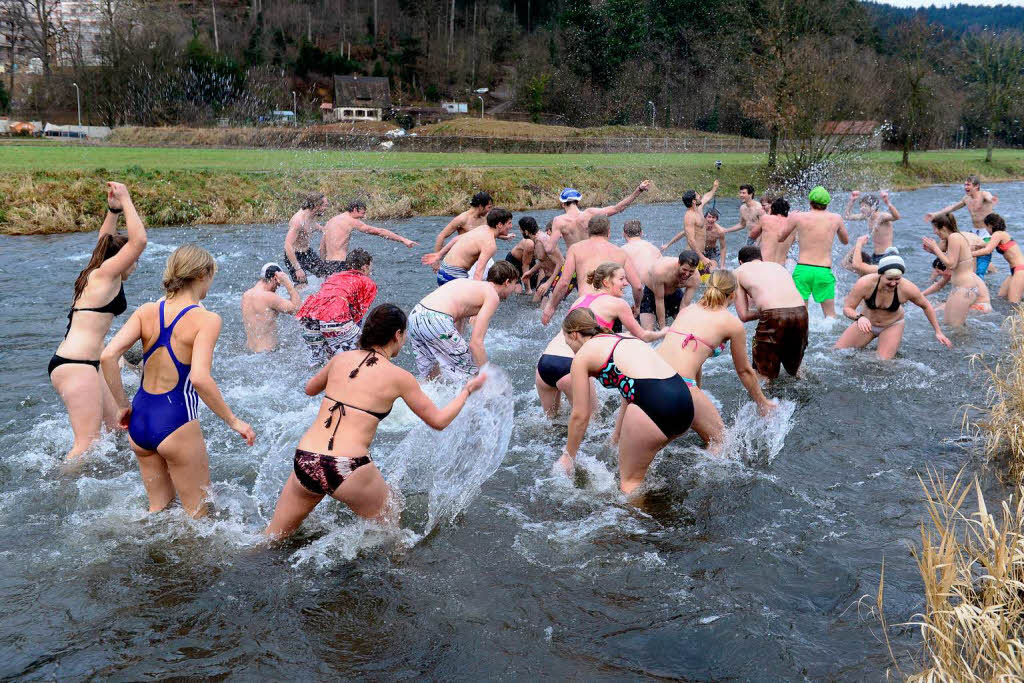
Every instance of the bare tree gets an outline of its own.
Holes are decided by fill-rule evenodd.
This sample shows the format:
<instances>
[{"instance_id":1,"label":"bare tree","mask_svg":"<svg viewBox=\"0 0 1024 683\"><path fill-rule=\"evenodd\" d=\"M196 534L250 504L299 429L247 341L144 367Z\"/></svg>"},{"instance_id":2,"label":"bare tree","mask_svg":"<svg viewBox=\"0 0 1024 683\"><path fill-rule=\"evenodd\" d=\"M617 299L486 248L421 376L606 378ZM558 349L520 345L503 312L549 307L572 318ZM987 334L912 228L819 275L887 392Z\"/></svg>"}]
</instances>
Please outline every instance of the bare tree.
<instances>
[{"instance_id":1,"label":"bare tree","mask_svg":"<svg viewBox=\"0 0 1024 683\"><path fill-rule=\"evenodd\" d=\"M1019 103L1024 93L1024 41L1019 33L997 33L986 31L968 36L965 41L965 49L968 59L968 78L977 96L977 102L987 123L986 162L991 162L995 136L1003 121Z\"/></svg>"}]
</instances>

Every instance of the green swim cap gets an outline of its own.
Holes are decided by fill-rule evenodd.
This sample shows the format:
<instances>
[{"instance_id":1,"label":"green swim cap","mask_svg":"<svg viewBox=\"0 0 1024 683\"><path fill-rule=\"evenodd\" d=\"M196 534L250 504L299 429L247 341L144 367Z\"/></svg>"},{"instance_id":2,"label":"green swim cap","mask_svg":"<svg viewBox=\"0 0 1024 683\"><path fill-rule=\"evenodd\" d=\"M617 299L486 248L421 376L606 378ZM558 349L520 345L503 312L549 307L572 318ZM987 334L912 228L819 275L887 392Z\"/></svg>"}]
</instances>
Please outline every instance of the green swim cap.
<instances>
[{"instance_id":1,"label":"green swim cap","mask_svg":"<svg viewBox=\"0 0 1024 683\"><path fill-rule=\"evenodd\" d=\"M829 193L821 186L815 186L810 192L808 196L809 201L818 204L827 206L831 200Z\"/></svg>"}]
</instances>

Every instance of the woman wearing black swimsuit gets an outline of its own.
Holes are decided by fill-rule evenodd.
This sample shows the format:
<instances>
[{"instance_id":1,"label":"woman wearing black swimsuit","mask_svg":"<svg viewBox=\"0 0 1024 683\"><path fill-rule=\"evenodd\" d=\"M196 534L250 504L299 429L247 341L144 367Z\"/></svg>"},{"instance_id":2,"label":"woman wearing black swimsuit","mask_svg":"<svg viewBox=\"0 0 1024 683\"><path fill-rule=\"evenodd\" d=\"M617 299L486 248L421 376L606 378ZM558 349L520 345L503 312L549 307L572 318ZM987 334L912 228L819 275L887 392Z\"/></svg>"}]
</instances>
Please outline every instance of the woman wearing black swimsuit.
<instances>
[{"instance_id":1,"label":"woman wearing black swimsuit","mask_svg":"<svg viewBox=\"0 0 1024 683\"><path fill-rule=\"evenodd\" d=\"M49 363L48 372L52 384L66 406L74 434L74 444L65 457L71 459L84 453L99 436L101 424L105 423L111 430L117 427L118 410L99 370L99 361L105 338L115 317L128 309L122 282L134 271L147 242L146 232L124 184L108 182L107 200L108 210L100 231L98 240L89 262L76 279L66 334ZM123 213L125 217L127 237L117 234L118 217Z\"/></svg>"},{"instance_id":2,"label":"woman wearing black swimsuit","mask_svg":"<svg viewBox=\"0 0 1024 683\"><path fill-rule=\"evenodd\" d=\"M380 421L388 416L395 401L400 397L412 411L433 429L440 430L448 426L463 408L469 395L481 387L486 379L483 373L468 381L460 393L443 408L438 408L422 390L414 375L391 362L406 341L407 316L394 304L383 304L373 309L367 317L360 339L360 349L337 354L307 383L306 393L312 397L324 392L317 418L300 440L293 459L293 469L278 500L273 517L264 533L274 538L286 537L292 533L327 494L346 504L360 517L383 520L387 516L390 488L368 455Z\"/></svg>"},{"instance_id":3,"label":"woman wearing black swimsuit","mask_svg":"<svg viewBox=\"0 0 1024 683\"><path fill-rule=\"evenodd\" d=\"M896 355L902 339L905 321L902 303L912 302L922 309L934 329L936 340L951 349L953 344L943 334L931 305L916 285L904 278L905 263L898 253L887 253L879 262L876 274L863 276L856 283L844 302L843 313L855 322L841 335L834 348L863 348L875 338L879 339L877 354L881 360L891 359ZM863 313L857 310L863 301L864 307Z\"/></svg>"},{"instance_id":4,"label":"woman wearing black swimsuit","mask_svg":"<svg viewBox=\"0 0 1024 683\"><path fill-rule=\"evenodd\" d=\"M582 307L570 312L564 320L562 329L566 342L575 354L570 371L573 394L579 396L585 395L592 376L596 377L602 386L618 390L625 402L622 409L620 437L618 441L620 481L620 490L628 495L641 485L654 456L670 442L687 431L693 420L693 405L687 384L666 361L641 340L612 334L607 328L599 326L590 310ZM570 419L567 444L559 462L568 474L572 473L577 454L591 416L591 406L586 401L575 401Z\"/></svg>"}]
</instances>

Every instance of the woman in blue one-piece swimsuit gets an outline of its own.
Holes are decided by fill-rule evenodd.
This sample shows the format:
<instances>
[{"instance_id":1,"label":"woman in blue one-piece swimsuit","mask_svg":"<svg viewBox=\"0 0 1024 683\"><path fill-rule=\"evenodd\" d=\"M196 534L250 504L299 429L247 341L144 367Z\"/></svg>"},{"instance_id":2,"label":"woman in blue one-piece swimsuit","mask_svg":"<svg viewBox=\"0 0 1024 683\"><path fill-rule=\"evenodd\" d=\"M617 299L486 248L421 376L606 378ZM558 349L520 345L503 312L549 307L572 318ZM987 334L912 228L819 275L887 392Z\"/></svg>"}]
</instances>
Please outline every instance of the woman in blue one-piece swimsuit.
<instances>
[{"instance_id":1,"label":"woman in blue one-piece swimsuit","mask_svg":"<svg viewBox=\"0 0 1024 683\"><path fill-rule=\"evenodd\" d=\"M225 402L210 373L214 348L221 329L221 317L198 305L208 292L217 266L208 251L194 245L182 245L169 257L163 278L165 298L159 302L147 303L136 310L103 351L101 363L105 378L120 409L119 423L127 428L150 503L150 512L162 510L178 496L184 509L195 518L206 514L206 494L210 484L209 465L204 438L198 422L199 399L252 446L255 438L252 428L234 415ZM140 338L143 343L143 373L139 389L129 407L121 380L118 359Z\"/></svg>"}]
</instances>

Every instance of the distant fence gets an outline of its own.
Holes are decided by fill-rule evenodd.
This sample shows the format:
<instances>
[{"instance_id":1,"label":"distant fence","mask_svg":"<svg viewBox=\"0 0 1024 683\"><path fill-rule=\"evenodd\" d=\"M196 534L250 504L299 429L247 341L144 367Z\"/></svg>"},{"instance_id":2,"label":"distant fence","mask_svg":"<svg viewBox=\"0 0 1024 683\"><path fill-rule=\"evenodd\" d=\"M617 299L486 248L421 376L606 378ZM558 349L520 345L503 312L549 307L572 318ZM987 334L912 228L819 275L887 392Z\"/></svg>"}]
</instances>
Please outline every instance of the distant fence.
<instances>
[{"instance_id":1,"label":"distant fence","mask_svg":"<svg viewBox=\"0 0 1024 683\"><path fill-rule=\"evenodd\" d=\"M378 151L386 147L396 151L426 152L536 153L541 154L612 153L716 153L731 152L762 153L767 151L769 141L746 138L723 138L696 136L656 138L652 137L589 138L579 137L534 139L526 138L431 135L409 135L390 137L380 134L343 133L296 127L268 127L264 128L204 129L160 128L128 128L115 130L110 144L161 146L194 146L323 149Z\"/></svg>"}]
</instances>

